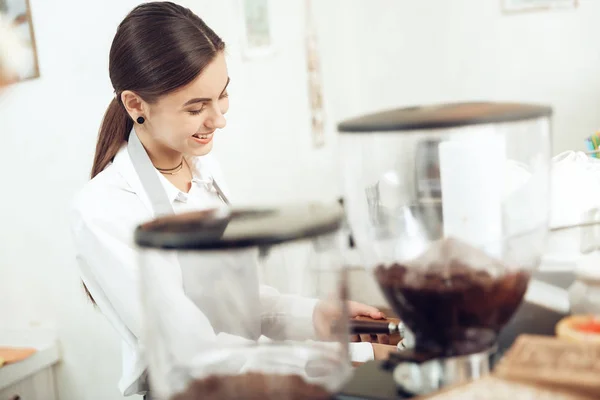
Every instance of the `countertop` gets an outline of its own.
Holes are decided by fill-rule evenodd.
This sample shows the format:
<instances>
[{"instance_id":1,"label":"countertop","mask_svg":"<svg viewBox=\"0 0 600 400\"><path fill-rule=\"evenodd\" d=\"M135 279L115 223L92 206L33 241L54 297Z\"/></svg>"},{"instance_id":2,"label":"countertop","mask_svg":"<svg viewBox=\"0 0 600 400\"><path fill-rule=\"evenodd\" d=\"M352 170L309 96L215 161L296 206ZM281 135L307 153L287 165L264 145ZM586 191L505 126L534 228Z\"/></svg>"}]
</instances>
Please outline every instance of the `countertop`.
<instances>
[{"instance_id":1,"label":"countertop","mask_svg":"<svg viewBox=\"0 0 600 400\"><path fill-rule=\"evenodd\" d=\"M25 347L32 347L37 349L36 353L23 361L6 365L0 368L0 391L34 374L59 362L60 358L59 348L56 333L50 330L40 329L6 329L0 328L0 345L4 346Z\"/></svg>"}]
</instances>

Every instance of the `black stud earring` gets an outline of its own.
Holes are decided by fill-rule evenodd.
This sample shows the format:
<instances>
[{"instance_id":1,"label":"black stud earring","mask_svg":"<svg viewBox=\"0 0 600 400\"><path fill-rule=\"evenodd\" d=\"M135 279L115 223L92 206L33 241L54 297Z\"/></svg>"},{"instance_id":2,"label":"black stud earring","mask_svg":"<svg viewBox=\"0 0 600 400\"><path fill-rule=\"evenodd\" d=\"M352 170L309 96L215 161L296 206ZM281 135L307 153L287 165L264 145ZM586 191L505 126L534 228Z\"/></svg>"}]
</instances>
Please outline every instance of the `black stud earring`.
<instances>
[{"instance_id":1,"label":"black stud earring","mask_svg":"<svg viewBox=\"0 0 600 400\"><path fill-rule=\"evenodd\" d=\"M141 117L138 117L136 121L137 121L138 124L143 124L145 121L144 117L140 116Z\"/></svg>"}]
</instances>

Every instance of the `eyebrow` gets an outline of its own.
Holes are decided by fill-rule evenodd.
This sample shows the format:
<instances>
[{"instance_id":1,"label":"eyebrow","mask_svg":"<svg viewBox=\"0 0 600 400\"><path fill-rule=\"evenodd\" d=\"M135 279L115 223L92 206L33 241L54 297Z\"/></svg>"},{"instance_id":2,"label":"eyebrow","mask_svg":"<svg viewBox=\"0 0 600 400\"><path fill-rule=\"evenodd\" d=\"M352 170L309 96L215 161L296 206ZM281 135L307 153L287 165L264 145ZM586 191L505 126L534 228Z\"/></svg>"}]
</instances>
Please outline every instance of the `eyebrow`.
<instances>
[{"instance_id":1,"label":"eyebrow","mask_svg":"<svg viewBox=\"0 0 600 400\"><path fill-rule=\"evenodd\" d=\"M195 98L188 100L183 106L185 107L189 105L198 103L209 102L213 99L210 98ZM223 95L223 94L227 88L230 82L230 78L229 76L227 82L220 95L220 96Z\"/></svg>"}]
</instances>

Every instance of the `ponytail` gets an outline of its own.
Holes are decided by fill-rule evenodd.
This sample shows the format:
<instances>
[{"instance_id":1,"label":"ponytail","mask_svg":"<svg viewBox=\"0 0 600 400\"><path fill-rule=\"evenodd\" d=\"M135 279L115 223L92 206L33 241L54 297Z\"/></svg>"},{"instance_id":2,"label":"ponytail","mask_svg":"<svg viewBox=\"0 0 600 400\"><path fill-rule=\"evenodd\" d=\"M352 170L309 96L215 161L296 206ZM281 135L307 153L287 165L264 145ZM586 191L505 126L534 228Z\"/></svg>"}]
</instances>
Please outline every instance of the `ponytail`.
<instances>
[{"instance_id":1,"label":"ponytail","mask_svg":"<svg viewBox=\"0 0 600 400\"><path fill-rule=\"evenodd\" d=\"M91 174L91 180L106 168L106 167L114 158L122 146L123 142L127 140L133 126L133 122L125 110L120 104L117 98L113 98L103 118L98 137ZM84 283L82 284L88 298L95 304L93 297Z\"/></svg>"},{"instance_id":2,"label":"ponytail","mask_svg":"<svg viewBox=\"0 0 600 400\"><path fill-rule=\"evenodd\" d=\"M93 178L105 169L108 164L112 161L122 146L124 141L127 141L130 132L133 126L133 122L120 103L117 98L113 98L104 116L100 129L97 142L93 165L91 173L91 178Z\"/></svg>"}]
</instances>

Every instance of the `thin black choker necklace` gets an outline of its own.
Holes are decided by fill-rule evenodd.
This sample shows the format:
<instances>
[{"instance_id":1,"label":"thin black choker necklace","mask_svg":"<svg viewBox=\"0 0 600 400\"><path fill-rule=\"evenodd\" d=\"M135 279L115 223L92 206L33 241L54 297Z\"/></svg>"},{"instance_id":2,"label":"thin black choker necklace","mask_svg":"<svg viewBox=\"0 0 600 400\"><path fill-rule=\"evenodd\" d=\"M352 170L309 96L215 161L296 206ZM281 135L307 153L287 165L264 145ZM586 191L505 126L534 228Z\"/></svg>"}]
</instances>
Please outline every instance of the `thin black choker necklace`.
<instances>
[{"instance_id":1,"label":"thin black choker necklace","mask_svg":"<svg viewBox=\"0 0 600 400\"><path fill-rule=\"evenodd\" d=\"M177 173L182 170L183 164L183 157L180 163L180 164L173 168L164 169L162 168L155 167L160 173L169 175L173 175Z\"/></svg>"}]
</instances>

